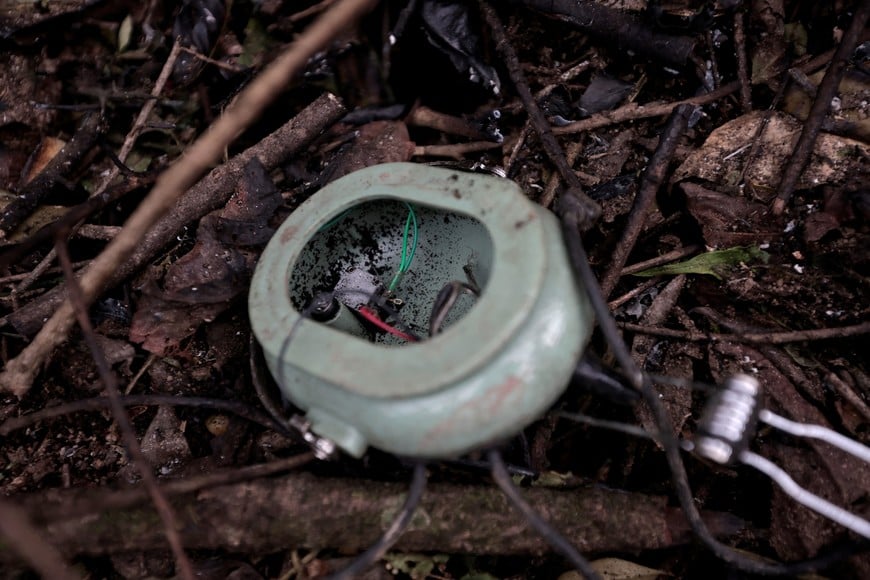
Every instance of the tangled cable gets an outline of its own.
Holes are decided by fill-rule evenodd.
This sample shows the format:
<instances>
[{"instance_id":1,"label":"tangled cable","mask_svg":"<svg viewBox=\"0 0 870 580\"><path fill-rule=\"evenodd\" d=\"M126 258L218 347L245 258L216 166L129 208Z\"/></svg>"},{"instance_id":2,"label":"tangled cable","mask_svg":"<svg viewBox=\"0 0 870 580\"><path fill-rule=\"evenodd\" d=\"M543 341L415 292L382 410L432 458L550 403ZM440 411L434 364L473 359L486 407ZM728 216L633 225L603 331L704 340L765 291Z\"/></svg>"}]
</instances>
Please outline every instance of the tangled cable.
<instances>
[{"instance_id":1,"label":"tangled cable","mask_svg":"<svg viewBox=\"0 0 870 580\"><path fill-rule=\"evenodd\" d=\"M791 576L819 569L857 550L858 546L850 544L823 556L789 564L767 563L747 557L715 538L702 518L694 500L681 454L681 445L670 429L672 423L670 415L652 385L652 379L644 374L634 361L621 337L590 266L580 234L580 227L584 219L582 208L568 191L561 199L558 211L561 219L563 235L578 281L587 294L598 321L599 326L629 384L639 391L652 412L659 431L658 438L663 447L671 474L672 482L682 510L693 532L715 556L741 571L761 575L782 575Z\"/></svg>"}]
</instances>

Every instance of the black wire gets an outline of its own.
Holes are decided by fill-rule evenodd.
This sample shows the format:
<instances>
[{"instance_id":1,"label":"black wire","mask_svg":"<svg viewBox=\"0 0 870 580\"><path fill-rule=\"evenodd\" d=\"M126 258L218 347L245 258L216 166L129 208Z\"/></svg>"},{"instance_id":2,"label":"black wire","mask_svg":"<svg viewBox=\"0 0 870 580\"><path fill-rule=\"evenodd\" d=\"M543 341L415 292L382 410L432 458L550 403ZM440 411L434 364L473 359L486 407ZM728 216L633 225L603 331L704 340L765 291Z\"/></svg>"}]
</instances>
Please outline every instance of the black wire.
<instances>
[{"instance_id":1,"label":"black wire","mask_svg":"<svg viewBox=\"0 0 870 580\"><path fill-rule=\"evenodd\" d=\"M710 393L715 392L720 388L718 386L705 383L698 381L683 378L647 373L646 376L654 383L665 384L678 387Z\"/></svg>"},{"instance_id":2,"label":"black wire","mask_svg":"<svg viewBox=\"0 0 870 580\"><path fill-rule=\"evenodd\" d=\"M658 436L657 433L652 433L636 425L594 417L580 413L575 413L564 411L557 411L555 415L572 421L589 425L595 427L618 432L640 438L656 440Z\"/></svg>"},{"instance_id":3,"label":"black wire","mask_svg":"<svg viewBox=\"0 0 870 580\"><path fill-rule=\"evenodd\" d=\"M607 342L611 347L619 365L631 385L639 390L644 381L643 376L624 344L622 338L598 285L597 280L590 266L580 233L578 220L573 217L573 212L565 211L562 218L563 233L567 243L568 252L581 284L587 294L601 330ZM566 199L572 197L565 195L560 203L563 207L567 203Z\"/></svg>"},{"instance_id":4,"label":"black wire","mask_svg":"<svg viewBox=\"0 0 870 580\"><path fill-rule=\"evenodd\" d=\"M360 290L347 289L338 291L320 293L300 312L300 316L294 322L283 341L279 353L279 360L283 359L301 324L305 319L310 319L313 312L319 302L319 298L328 301L349 296L365 296L369 302L386 311L390 318L396 321L391 325L419 341L420 337L407 325L402 321L397 311L384 296L377 294ZM278 368L278 375L276 379L279 386L285 385L284 364L280 364Z\"/></svg>"},{"instance_id":5,"label":"black wire","mask_svg":"<svg viewBox=\"0 0 870 580\"><path fill-rule=\"evenodd\" d=\"M252 385L262 405L271 416L275 420L282 423L286 422L287 418L267 391L266 383L267 379L262 370L261 366L264 362L262 351L253 334L251 334L249 344L250 352L249 361Z\"/></svg>"},{"instance_id":6,"label":"black wire","mask_svg":"<svg viewBox=\"0 0 870 580\"><path fill-rule=\"evenodd\" d=\"M860 544L849 543L828 554L811 559L787 564L761 562L742 555L732 548L716 539L702 519L694 500L681 454L679 444L672 431L672 422L669 414L649 380L633 360L621 337L589 264L579 231L579 222L573 211L571 196L566 195L561 199L560 209L564 235L569 255L580 282L587 294L603 334L628 380L641 394L653 413L659 430L659 440L664 449L676 493L682 510L693 532L719 559L744 572L762 575L797 575L825 567L862 548Z\"/></svg>"},{"instance_id":7,"label":"black wire","mask_svg":"<svg viewBox=\"0 0 870 580\"><path fill-rule=\"evenodd\" d=\"M510 475L498 450L490 450L487 455L491 468L492 477L498 486L516 510L523 515L532 526L556 551L567 559L575 569L588 579L593 580L599 580L600 576L591 566L588 560L563 536L526 502L513 482Z\"/></svg>"},{"instance_id":8,"label":"black wire","mask_svg":"<svg viewBox=\"0 0 870 580\"><path fill-rule=\"evenodd\" d=\"M357 577L367 570L389 550L401 536L410 524L414 511L419 504L426 486L427 477L426 466L422 461L415 464L412 479L408 494L404 504L390 526L377 541L361 554L345 569L327 577L327 580L349 580Z\"/></svg>"},{"instance_id":9,"label":"black wire","mask_svg":"<svg viewBox=\"0 0 870 580\"><path fill-rule=\"evenodd\" d=\"M491 471L491 462L480 460L475 460L467 458L459 458L461 459L443 460L441 463L459 468L469 468L477 470ZM523 477L527 477L536 478L540 476L540 472L527 468L511 464L506 464L506 468L511 475L515 475Z\"/></svg>"},{"instance_id":10,"label":"black wire","mask_svg":"<svg viewBox=\"0 0 870 580\"><path fill-rule=\"evenodd\" d=\"M456 303L461 293L465 291L479 298L479 292L476 288L469 284L464 282L454 280L445 284L438 293L433 304L429 320L429 333L431 338L439 332L446 318Z\"/></svg>"}]
</instances>

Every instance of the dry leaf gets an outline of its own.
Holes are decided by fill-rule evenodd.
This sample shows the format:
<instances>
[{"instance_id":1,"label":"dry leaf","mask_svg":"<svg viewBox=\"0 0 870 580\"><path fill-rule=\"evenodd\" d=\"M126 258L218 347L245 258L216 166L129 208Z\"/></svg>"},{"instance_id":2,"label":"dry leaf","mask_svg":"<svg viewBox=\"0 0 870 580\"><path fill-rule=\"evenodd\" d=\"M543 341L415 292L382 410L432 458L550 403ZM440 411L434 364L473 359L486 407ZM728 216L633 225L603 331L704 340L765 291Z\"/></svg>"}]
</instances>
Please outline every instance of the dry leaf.
<instances>
[{"instance_id":1,"label":"dry leaf","mask_svg":"<svg viewBox=\"0 0 870 580\"><path fill-rule=\"evenodd\" d=\"M675 172L674 183L692 178L718 184L725 189L736 190L740 186L746 162L751 161L743 179L758 195L768 194L772 197L780 181L784 167L800 134L802 125L789 115L777 112L770 115L769 123L760 136L755 159L749 160L749 154L756 137L757 130L767 113L763 111L757 111L737 118L713 131L702 147L692 153ZM816 142L814 152L797 185L797 189L806 189L833 182L841 182L867 172L867 160L870 156L870 144L821 132Z\"/></svg>"}]
</instances>

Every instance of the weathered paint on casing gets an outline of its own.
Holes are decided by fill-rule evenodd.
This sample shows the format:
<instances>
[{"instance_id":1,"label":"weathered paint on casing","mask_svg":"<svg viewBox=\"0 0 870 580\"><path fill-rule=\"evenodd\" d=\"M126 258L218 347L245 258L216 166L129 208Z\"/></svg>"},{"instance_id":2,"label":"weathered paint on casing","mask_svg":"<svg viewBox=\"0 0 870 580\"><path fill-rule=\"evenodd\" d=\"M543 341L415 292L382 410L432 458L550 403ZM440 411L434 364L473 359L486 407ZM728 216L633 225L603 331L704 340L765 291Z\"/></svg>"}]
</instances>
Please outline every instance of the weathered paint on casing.
<instances>
[{"instance_id":1,"label":"weathered paint on casing","mask_svg":"<svg viewBox=\"0 0 870 580\"><path fill-rule=\"evenodd\" d=\"M281 225L261 257L252 282L249 300L250 322L274 377L280 377L282 394L305 411L315 433L333 440L350 455L361 456L369 445L399 455L434 458L455 456L515 434L542 414L562 393L593 328L593 315L584 294L576 286L555 216L527 199L516 184L506 179L406 163L369 167L335 181L307 200ZM379 199L391 199L471 217L485 225L493 247L488 281L478 301L463 318L433 338L397 347L375 344L311 320L300 321L289 348L281 352L288 333L301 316L289 297L290 273L309 240L336 216L358 204Z\"/></svg>"}]
</instances>

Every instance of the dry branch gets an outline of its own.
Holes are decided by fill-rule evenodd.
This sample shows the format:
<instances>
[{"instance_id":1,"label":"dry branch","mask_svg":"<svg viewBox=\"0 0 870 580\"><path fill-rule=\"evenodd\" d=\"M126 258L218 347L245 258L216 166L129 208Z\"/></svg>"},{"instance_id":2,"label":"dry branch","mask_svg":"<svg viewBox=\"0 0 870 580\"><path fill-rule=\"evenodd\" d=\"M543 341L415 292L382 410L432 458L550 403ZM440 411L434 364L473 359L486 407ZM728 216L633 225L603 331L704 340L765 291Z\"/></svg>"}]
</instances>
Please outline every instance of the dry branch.
<instances>
[{"instance_id":1,"label":"dry branch","mask_svg":"<svg viewBox=\"0 0 870 580\"><path fill-rule=\"evenodd\" d=\"M0 501L0 536L5 542L0 549L0 555L4 549L13 550L36 571L45 578L51 578L59 580L76 580L80 577L72 571L59 554L34 527L20 508L7 501Z\"/></svg>"},{"instance_id":2,"label":"dry branch","mask_svg":"<svg viewBox=\"0 0 870 580\"><path fill-rule=\"evenodd\" d=\"M224 205L231 195L236 182L248 161L256 155L268 170L272 170L309 143L344 113L344 108L336 97L327 93L316 100L293 119L255 145L232 158L229 162L214 169L184 194L172 210L152 227L127 259L110 274L106 285L116 284L135 272L157 255L162 248L172 241L183 226ZM66 294L58 288L7 317L18 332L27 335L37 332L60 304ZM26 350L9 364L0 379L0 388L5 388L15 393L26 391L54 343L46 353Z\"/></svg>"},{"instance_id":3,"label":"dry branch","mask_svg":"<svg viewBox=\"0 0 870 580\"><path fill-rule=\"evenodd\" d=\"M120 429L124 445L149 494L151 500L161 519L166 539L171 547L179 577L183 580L195 580L193 569L181 543L176 516L165 495L160 489L152 467L140 446L130 418L123 406L116 377L99 342L90 319L84 297L74 272L65 239L58 237L55 243L55 249L64 272L64 276L69 288L69 297L86 343L96 364L100 377L108 396L113 417Z\"/></svg>"},{"instance_id":4,"label":"dry branch","mask_svg":"<svg viewBox=\"0 0 870 580\"><path fill-rule=\"evenodd\" d=\"M545 152L558 171L567 186L574 203L574 210L577 214L581 229L588 229L600 215L601 210L598 204L589 198L583 191L582 183L569 164L564 152L546 118L532 94L516 53L508 37L507 32L493 7L484 0L478 0L481 13L490 29L498 51L504 62L530 120L531 125L537 133Z\"/></svg>"},{"instance_id":5,"label":"dry branch","mask_svg":"<svg viewBox=\"0 0 870 580\"><path fill-rule=\"evenodd\" d=\"M609 268L600 282L602 295L607 299L620 278L622 270L641 233L644 224L668 172L669 166L680 139L687 127L691 116L694 111L694 105L680 105L672 112L659 143L644 172L641 185L621 238L613 253Z\"/></svg>"},{"instance_id":6,"label":"dry branch","mask_svg":"<svg viewBox=\"0 0 870 580\"><path fill-rule=\"evenodd\" d=\"M722 333L702 333L629 323L619 323L619 327L627 331L656 336L692 341L727 342L753 344L782 344L821 340L839 339L870 334L870 322L863 322L855 325L794 331L746 332L736 332L732 334ZM702 309L695 309L694 312L698 312Z\"/></svg>"},{"instance_id":7,"label":"dry branch","mask_svg":"<svg viewBox=\"0 0 870 580\"><path fill-rule=\"evenodd\" d=\"M627 49L675 65L683 65L690 57L695 45L694 39L687 36L674 36L658 32L630 13L607 5L603 2L587 0L523 0L523 4L549 14L558 15L564 20L585 33L604 39L622 49Z\"/></svg>"},{"instance_id":8,"label":"dry branch","mask_svg":"<svg viewBox=\"0 0 870 580\"><path fill-rule=\"evenodd\" d=\"M226 549L234 552L267 553L293 548L333 548L349 554L362 551L374 542L402 503L407 492L406 484L318 478L308 474L291 474L282 477L220 487L172 498L181 522L183 543L187 549ZM667 498L590 487L570 490L525 489L525 498L584 552L631 551L663 548L690 541L689 531L676 509L667 507ZM408 531L396 546L396 550L486 554L542 554L552 549L511 510L505 498L492 486L430 485ZM65 506L113 504L113 494L104 490L57 490L19 499L33 521L44 528L44 537L66 555L149 551L165 547L162 526L152 506L110 510L62 519ZM735 533L737 521L731 516L711 512L708 523L720 533ZM9 559L9 550L0 545L0 560Z\"/></svg>"},{"instance_id":9,"label":"dry branch","mask_svg":"<svg viewBox=\"0 0 870 580\"><path fill-rule=\"evenodd\" d=\"M318 19L277 59L254 80L216 122L188 149L183 158L160 176L151 192L125 223L124 229L90 265L80 281L86 301L91 301L102 291L141 244L142 240L156 222L173 208L180 197L206 171L219 160L226 147L257 118L315 53L375 4L376 0L342 0ZM40 369L52 351L65 341L73 320L73 309L68 301L64 301L21 354L9 363L0 377L0 389L8 390L20 397L27 392Z\"/></svg>"},{"instance_id":10,"label":"dry branch","mask_svg":"<svg viewBox=\"0 0 870 580\"><path fill-rule=\"evenodd\" d=\"M863 0L858 6L846 31L817 90L816 96L792 155L782 173L782 178L777 190L777 197L773 203L773 213L778 216L783 212L803 171L806 167L813 152L814 146L832 102L837 93L849 59L858 43L870 17L870 0Z\"/></svg>"},{"instance_id":11,"label":"dry branch","mask_svg":"<svg viewBox=\"0 0 870 580\"><path fill-rule=\"evenodd\" d=\"M41 172L24 186L17 198L0 212L0 241L5 240L43 201L55 185L70 175L80 162L96 143L98 138L105 128L103 117L95 112L85 116L72 138L48 163Z\"/></svg>"}]
</instances>

